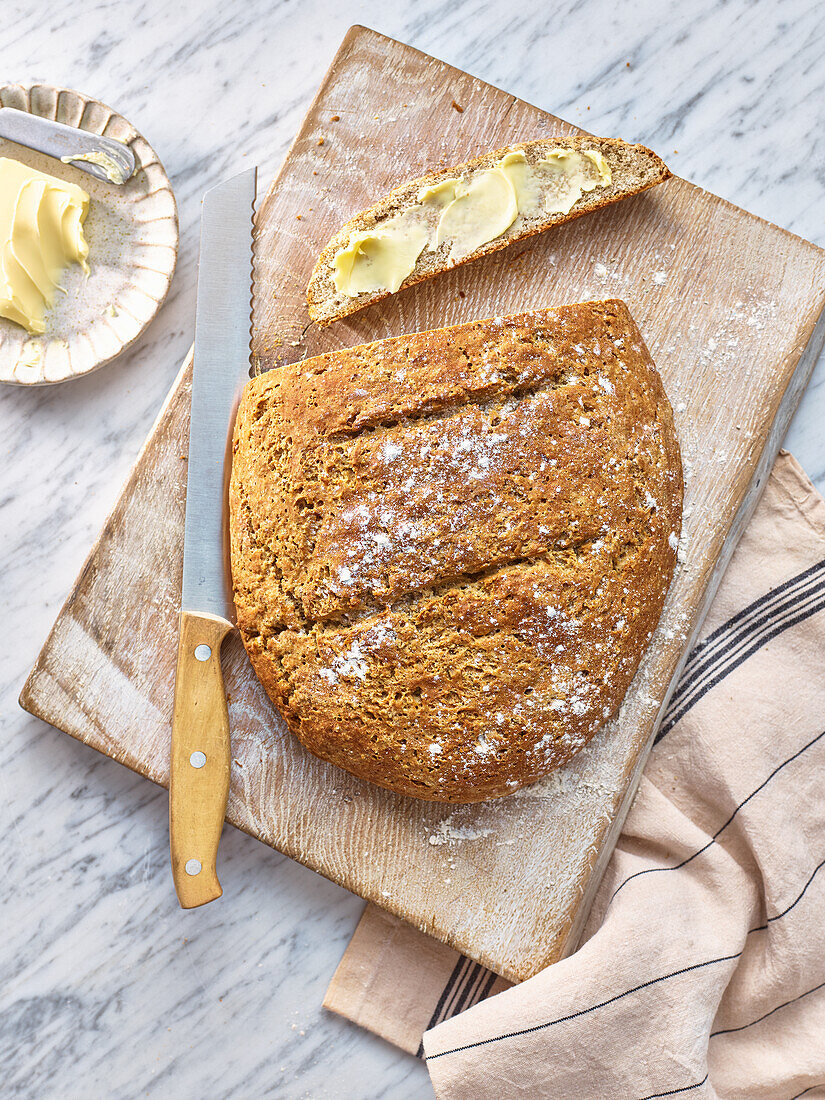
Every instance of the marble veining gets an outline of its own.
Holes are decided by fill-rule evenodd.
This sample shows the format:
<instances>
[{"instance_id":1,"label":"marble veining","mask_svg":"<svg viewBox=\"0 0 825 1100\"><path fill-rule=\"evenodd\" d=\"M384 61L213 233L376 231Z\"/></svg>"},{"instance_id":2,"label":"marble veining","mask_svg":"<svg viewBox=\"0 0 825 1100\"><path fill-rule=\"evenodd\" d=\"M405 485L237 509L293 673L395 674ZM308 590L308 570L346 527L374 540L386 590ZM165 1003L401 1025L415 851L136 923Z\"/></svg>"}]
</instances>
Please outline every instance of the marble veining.
<instances>
[{"instance_id":1,"label":"marble veining","mask_svg":"<svg viewBox=\"0 0 825 1100\"><path fill-rule=\"evenodd\" d=\"M16 695L192 341L200 195L206 188L251 163L259 163L261 187L272 177L348 24L357 21L417 46L593 131L645 142L660 152L676 172L813 241L825 246L825 174L819 140L825 121L825 10L813 0L678 0L665 6L658 0L574 0L516 8L499 0L364 1L348 6L325 0L198 0L190 4L82 2L70 9L53 1L13 0L3 11L3 79L66 84L107 101L143 131L163 160L179 199L181 256L169 300L146 334L121 360L90 377L46 390L0 390L2 597L6 626L0 637L4 765L0 773L5 858L0 957L0 1071L3 1096L50 1098L208 1097L363 1098L406 1100L433 1095L423 1065L319 1008L325 987L360 913L361 901L237 831L225 832L220 859L225 898L199 911L178 910L167 868L166 793L17 709ZM819 486L825 489L825 362L820 361L786 441Z\"/></svg>"}]
</instances>

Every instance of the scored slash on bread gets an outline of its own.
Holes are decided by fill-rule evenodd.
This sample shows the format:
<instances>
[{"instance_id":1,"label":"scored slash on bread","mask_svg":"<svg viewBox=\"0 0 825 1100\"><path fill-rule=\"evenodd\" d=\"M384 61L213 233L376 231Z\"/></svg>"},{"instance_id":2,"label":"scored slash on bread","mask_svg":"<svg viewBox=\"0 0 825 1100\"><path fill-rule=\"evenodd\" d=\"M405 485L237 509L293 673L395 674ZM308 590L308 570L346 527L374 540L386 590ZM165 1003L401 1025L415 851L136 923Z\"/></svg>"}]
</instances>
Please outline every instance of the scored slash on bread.
<instances>
[{"instance_id":1,"label":"scored slash on bread","mask_svg":"<svg viewBox=\"0 0 825 1100\"><path fill-rule=\"evenodd\" d=\"M420 191L459 175L467 183L486 170L495 167L507 153L523 152L528 164L533 165L551 151L559 149L598 152L605 158L611 174L611 182L581 195L568 213L538 213L518 216L503 233L457 260L449 259L450 243L446 241L433 250L422 250L412 271L400 284L402 289L592 211L637 194L670 178L671 173L661 159L647 147L614 138L555 136L526 142L489 152L473 160L403 183L371 207L354 216L330 241L320 254L307 286L307 301L310 318L322 326L341 319L387 297L392 292L386 289L366 291L351 298L338 290L333 279L333 262L337 253L346 246L353 234L378 229L391 218L415 206Z\"/></svg>"},{"instance_id":2,"label":"scored slash on bread","mask_svg":"<svg viewBox=\"0 0 825 1100\"><path fill-rule=\"evenodd\" d=\"M567 761L618 708L656 626L676 561L682 498L681 462L670 406L648 351L623 301L584 303L392 338L276 368L246 384L237 419L230 490L232 576L240 632L255 671L293 733L311 752L371 782L421 799L461 803L499 797L535 780Z\"/></svg>"}]
</instances>

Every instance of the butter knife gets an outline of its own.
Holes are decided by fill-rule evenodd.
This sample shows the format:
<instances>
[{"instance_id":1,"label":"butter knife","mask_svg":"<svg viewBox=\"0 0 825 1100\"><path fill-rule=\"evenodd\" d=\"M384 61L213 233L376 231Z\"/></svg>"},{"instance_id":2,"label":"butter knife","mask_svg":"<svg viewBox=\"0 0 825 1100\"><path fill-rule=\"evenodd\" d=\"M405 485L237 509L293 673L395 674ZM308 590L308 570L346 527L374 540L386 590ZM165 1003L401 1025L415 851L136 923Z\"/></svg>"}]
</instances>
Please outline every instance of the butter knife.
<instances>
[{"instance_id":1,"label":"butter knife","mask_svg":"<svg viewBox=\"0 0 825 1100\"><path fill-rule=\"evenodd\" d=\"M7 139L68 163L102 180L123 185L133 174L136 167L135 154L129 146L118 140L53 121L16 108L2 107L0 111L0 137Z\"/></svg>"},{"instance_id":2,"label":"butter knife","mask_svg":"<svg viewBox=\"0 0 825 1100\"><path fill-rule=\"evenodd\" d=\"M228 479L231 456L231 438L240 392L249 376L252 278L252 221L256 187L255 167L208 191L203 202L195 332L187 486L181 615L173 716L170 780L170 852L175 889L182 908L193 908L222 896L216 870L216 857L227 805L230 770L230 728L220 660L221 643L233 627L235 615L228 565L227 540Z\"/></svg>"}]
</instances>

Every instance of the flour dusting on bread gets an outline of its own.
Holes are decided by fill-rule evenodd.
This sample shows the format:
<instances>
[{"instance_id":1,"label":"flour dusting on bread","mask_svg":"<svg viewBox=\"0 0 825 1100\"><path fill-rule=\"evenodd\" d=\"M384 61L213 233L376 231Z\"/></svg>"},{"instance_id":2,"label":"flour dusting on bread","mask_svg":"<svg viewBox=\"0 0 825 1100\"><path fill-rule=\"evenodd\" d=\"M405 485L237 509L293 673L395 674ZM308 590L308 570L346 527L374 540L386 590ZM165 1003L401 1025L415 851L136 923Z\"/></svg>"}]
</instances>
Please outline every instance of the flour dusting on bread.
<instances>
[{"instance_id":1,"label":"flour dusting on bread","mask_svg":"<svg viewBox=\"0 0 825 1100\"><path fill-rule=\"evenodd\" d=\"M681 468L671 410L648 352L622 301L584 303L392 339L277 368L247 385L237 421L231 491L232 564L239 626L254 668L293 732L310 750L358 775L402 793L447 802L470 802L505 795L564 764L616 712L656 625L675 564L682 498Z\"/></svg>"}]
</instances>

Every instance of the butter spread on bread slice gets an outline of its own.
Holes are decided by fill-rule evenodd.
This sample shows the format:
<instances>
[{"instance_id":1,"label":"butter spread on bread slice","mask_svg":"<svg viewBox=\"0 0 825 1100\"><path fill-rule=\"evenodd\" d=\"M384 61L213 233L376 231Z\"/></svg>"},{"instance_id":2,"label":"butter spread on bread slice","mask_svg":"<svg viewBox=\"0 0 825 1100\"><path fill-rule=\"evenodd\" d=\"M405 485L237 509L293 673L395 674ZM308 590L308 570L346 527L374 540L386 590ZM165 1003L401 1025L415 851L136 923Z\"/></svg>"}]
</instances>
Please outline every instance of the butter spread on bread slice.
<instances>
[{"instance_id":1,"label":"butter spread on bread slice","mask_svg":"<svg viewBox=\"0 0 825 1100\"><path fill-rule=\"evenodd\" d=\"M403 184L374 206L350 220L323 250L308 285L307 294L310 317L323 325L335 321L405 287L602 206L637 193L669 177L669 170L651 150L616 139L581 138L543 139L492 152L467 163Z\"/></svg>"}]
</instances>

